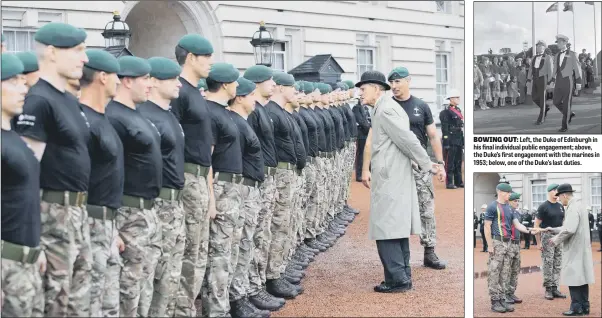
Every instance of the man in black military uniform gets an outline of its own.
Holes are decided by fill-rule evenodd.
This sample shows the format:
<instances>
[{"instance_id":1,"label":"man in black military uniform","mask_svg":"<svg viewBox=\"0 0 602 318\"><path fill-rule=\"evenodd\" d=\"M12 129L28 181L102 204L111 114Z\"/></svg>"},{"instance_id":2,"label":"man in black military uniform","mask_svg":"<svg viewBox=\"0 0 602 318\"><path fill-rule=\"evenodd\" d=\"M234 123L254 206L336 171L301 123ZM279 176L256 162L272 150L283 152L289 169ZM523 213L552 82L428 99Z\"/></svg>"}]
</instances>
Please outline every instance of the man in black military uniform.
<instances>
[{"instance_id":1,"label":"man in black military uniform","mask_svg":"<svg viewBox=\"0 0 602 318\"><path fill-rule=\"evenodd\" d=\"M534 226L533 218L531 213L527 210L523 215L523 223L526 227L531 228ZM532 239L531 235L524 235L524 239L525 243L524 249L529 249Z\"/></svg>"},{"instance_id":2,"label":"man in black military uniform","mask_svg":"<svg viewBox=\"0 0 602 318\"><path fill-rule=\"evenodd\" d=\"M149 242L159 229L154 208L154 201L160 194L162 179L162 160L160 134L156 128L136 109L136 105L147 101L150 88L150 76L151 68L146 60L131 56L124 56L118 59L120 67L118 75L121 83L118 87L116 95L106 108L106 115L122 142L124 153L124 185L121 206L117 211L116 226L126 246L122 256L124 262L120 282L120 316L135 316L139 311L139 300L146 287L145 283L144 270L150 266L149 254L153 253L154 247L150 246Z\"/></svg>"},{"instance_id":3,"label":"man in black military uniform","mask_svg":"<svg viewBox=\"0 0 602 318\"><path fill-rule=\"evenodd\" d=\"M590 233L590 243L593 243L593 233L594 229L595 219L592 213L592 207L590 206L587 208L588 212L589 225Z\"/></svg>"},{"instance_id":4,"label":"man in black military uniform","mask_svg":"<svg viewBox=\"0 0 602 318\"><path fill-rule=\"evenodd\" d=\"M485 236L485 227L484 223L485 219L485 213L487 208L487 204L483 204L481 207L481 213L479 218L479 222L481 238L483 243L483 248L482 252L488 252L488 244L487 240Z\"/></svg>"},{"instance_id":5,"label":"man in black military uniform","mask_svg":"<svg viewBox=\"0 0 602 318\"><path fill-rule=\"evenodd\" d=\"M118 234L115 224L116 211L121 207L124 179L124 169L123 146L121 141L105 114L105 109L107 101L115 96L119 82L117 74L120 69L117 59L107 51L96 49L86 50L89 61L84 65L82 78L80 80L81 89L80 106L90 124L90 140L88 144L88 151L91 162L91 169L87 208L90 232L93 267L91 271L91 284L95 287L90 289L90 315L96 317L119 313L119 297L111 297L119 292L108 290L114 286L119 286L119 278L121 269L119 255L117 247L123 252L124 246Z\"/></svg>"},{"instance_id":6,"label":"man in black military uniform","mask_svg":"<svg viewBox=\"0 0 602 318\"><path fill-rule=\"evenodd\" d=\"M65 221L74 218L78 224L86 214L85 204L89 182L90 162L87 147L89 136L88 124L75 98L66 92L67 80L78 80L82 75L82 68L87 59L84 42L87 36L85 31L64 23L49 23L37 31L35 37L38 47L38 61L41 79L29 90L23 109L23 113L15 118L16 122L15 129L31 147L41 164L40 182L42 203L42 242L49 264L45 279L45 314L49 316L64 316L70 314L76 315L75 310L82 310L79 314L86 314L86 306L82 303L80 308L69 301L74 267L72 263L76 258L77 250L72 247L76 242L74 238L82 238L82 228Z\"/></svg>"},{"instance_id":7,"label":"man in black military uniform","mask_svg":"<svg viewBox=\"0 0 602 318\"><path fill-rule=\"evenodd\" d=\"M602 250L602 209L598 212L597 217L597 222L598 236L598 240L601 247L598 251L601 252Z\"/></svg>"},{"instance_id":8,"label":"man in black military uniform","mask_svg":"<svg viewBox=\"0 0 602 318\"><path fill-rule=\"evenodd\" d=\"M447 98L450 102L449 108L442 110L439 115L440 119L443 138L444 158L447 176L447 189L455 189L459 187L465 187L462 178L462 165L464 142L464 136L463 132L464 122L463 116L459 107L458 107L460 95L458 91L453 90Z\"/></svg>"},{"instance_id":9,"label":"man in black military uniform","mask_svg":"<svg viewBox=\"0 0 602 318\"><path fill-rule=\"evenodd\" d=\"M1 145L2 169L2 201L1 205L2 221L1 232L2 246L2 303L1 316L22 317L44 316L44 298L41 274L45 271L46 261L43 251L40 247L41 228L40 195L40 165L33 152L11 127L10 119L21 114L27 89L25 79L22 75L24 66L17 56L4 52L1 57L2 117Z\"/></svg>"}]
</instances>

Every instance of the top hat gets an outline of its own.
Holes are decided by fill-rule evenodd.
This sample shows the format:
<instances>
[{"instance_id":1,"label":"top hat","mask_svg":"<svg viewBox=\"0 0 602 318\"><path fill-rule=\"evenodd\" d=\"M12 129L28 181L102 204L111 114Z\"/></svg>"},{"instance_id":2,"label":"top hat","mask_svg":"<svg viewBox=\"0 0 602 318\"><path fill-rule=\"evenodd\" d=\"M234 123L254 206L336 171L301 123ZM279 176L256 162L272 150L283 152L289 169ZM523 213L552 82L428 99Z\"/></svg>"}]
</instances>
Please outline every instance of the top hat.
<instances>
[{"instance_id":1,"label":"top hat","mask_svg":"<svg viewBox=\"0 0 602 318\"><path fill-rule=\"evenodd\" d=\"M557 191L556 196L559 196L560 194L567 193L571 193L575 192L570 184L566 183L564 184L562 184L557 187Z\"/></svg>"},{"instance_id":2,"label":"top hat","mask_svg":"<svg viewBox=\"0 0 602 318\"><path fill-rule=\"evenodd\" d=\"M370 83L375 84L382 85L385 89L386 90L390 90L390 86L386 81L385 75L383 73L376 71L366 71L361 75L361 79L360 82L356 83L354 87L361 87L362 85Z\"/></svg>"}]
</instances>

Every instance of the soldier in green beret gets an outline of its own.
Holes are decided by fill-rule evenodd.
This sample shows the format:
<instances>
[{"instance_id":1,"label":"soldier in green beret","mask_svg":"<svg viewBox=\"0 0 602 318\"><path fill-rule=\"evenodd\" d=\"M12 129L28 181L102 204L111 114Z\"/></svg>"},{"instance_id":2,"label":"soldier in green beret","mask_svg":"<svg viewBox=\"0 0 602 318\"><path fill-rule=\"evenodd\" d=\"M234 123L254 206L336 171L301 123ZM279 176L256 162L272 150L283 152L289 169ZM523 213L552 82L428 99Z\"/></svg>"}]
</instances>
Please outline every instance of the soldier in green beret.
<instances>
[{"instance_id":1,"label":"soldier in green beret","mask_svg":"<svg viewBox=\"0 0 602 318\"><path fill-rule=\"evenodd\" d=\"M520 255L520 232L513 228L512 235L512 243L510 246L507 257L507 261L504 262L504 267L502 271L502 277L506 278L504 286L504 299L507 303L514 304L522 303L522 299L518 298L515 294L517 286L521 260ZM513 192L509 198L509 204L517 220L521 221L521 215L518 207L519 205L521 194ZM525 226L521 222L521 226Z\"/></svg>"},{"instance_id":2,"label":"soldier in green beret","mask_svg":"<svg viewBox=\"0 0 602 318\"><path fill-rule=\"evenodd\" d=\"M1 315L9 317L40 317L44 315L44 297L41 274L46 270L46 259L43 251L40 247L40 229L41 219L39 189L39 179L40 165L33 152L15 131L11 130L11 119L21 114L27 89L23 74L24 66L17 56L3 52L1 57L2 119L1 143L2 159L2 252L2 298Z\"/></svg>"},{"instance_id":3,"label":"soldier in green beret","mask_svg":"<svg viewBox=\"0 0 602 318\"><path fill-rule=\"evenodd\" d=\"M238 128L231 118L232 114L226 109L229 100L235 98L238 84L239 72L233 65L225 63L214 63L211 68L207 82L207 104L211 121L214 150L212 157L212 170L215 176L213 187L215 192L217 215L211 222L209 240L209 249L207 269L204 280L206 288L202 288L203 316L222 316L230 314L230 307L228 291L234 272L236 260L231 258L230 252L234 245L235 250L240 238L234 237L237 220L240 212L241 197L239 184L242 172L242 153Z\"/></svg>"},{"instance_id":4,"label":"soldier in green beret","mask_svg":"<svg viewBox=\"0 0 602 318\"><path fill-rule=\"evenodd\" d=\"M256 230L255 221L261 209L260 192L260 186L264 180L264 162L259 139L247 121L248 116L254 111L256 103L256 84L243 77L237 79L238 85L235 98L228 101L233 121L236 123L240 136L242 151L243 170L241 184L241 190L242 204L237 226L233 232L241 232L234 234L235 238L240 238L237 246L233 243L232 257L237 260L229 290L232 317L266 317L270 315L269 310L260 310L254 304L250 302L247 293L247 287L245 283L248 279L253 253L253 238Z\"/></svg>"},{"instance_id":5,"label":"soldier in green beret","mask_svg":"<svg viewBox=\"0 0 602 318\"><path fill-rule=\"evenodd\" d=\"M184 212L181 197L181 191L184 187L185 180L184 173L184 133L178 121L170 110L170 102L177 98L182 85L179 80L182 69L175 61L162 57L154 57L147 60L151 68L150 73L151 88L148 100L140 104L135 108L159 131L162 159L162 169L161 188L159 194L154 203L159 229L150 239L151 253L147 255L149 266L145 266L143 270L144 279L139 304L138 312L140 316L164 317L169 303L176 296L181 268L185 237L184 224ZM156 272L157 268L162 270Z\"/></svg>"},{"instance_id":6,"label":"soldier in green beret","mask_svg":"<svg viewBox=\"0 0 602 318\"><path fill-rule=\"evenodd\" d=\"M90 266L88 257L81 252L89 249L88 238L87 213L85 206L89 182L90 160L87 149L89 134L88 123L78 106L76 98L66 93L68 80L77 80L81 77L84 63L88 62L85 47L86 32L65 23L48 23L37 31L34 38L41 79L30 88L23 112L16 121L15 130L21 134L41 162L40 186L42 190L42 215L47 215L42 224L42 243L48 255L49 265L46 273L45 306L45 314L49 316L89 316L89 299L86 294L86 277L89 277ZM65 224L63 220L73 217L74 226ZM51 127L62 127L58 132ZM76 264L70 264L76 259Z\"/></svg>"},{"instance_id":7,"label":"soldier in green beret","mask_svg":"<svg viewBox=\"0 0 602 318\"><path fill-rule=\"evenodd\" d=\"M89 219L85 224L89 224L92 260L92 269L90 273L90 302L90 315L94 317L104 316L119 312L119 295L118 291L120 271L120 257L119 252L124 250L124 245L115 226L115 218L117 209L121 206L124 173L123 160L123 148L122 143L105 114L105 108L108 101L116 95L119 80L117 76L119 69L119 64L114 56L104 50L90 49L86 51L88 61L84 65L82 77L79 81L81 85L81 95L79 105L90 125L90 141L88 145L88 151L91 162L91 169L88 194L88 201L86 207Z\"/></svg>"},{"instance_id":8,"label":"soldier in green beret","mask_svg":"<svg viewBox=\"0 0 602 318\"><path fill-rule=\"evenodd\" d=\"M213 47L207 39L197 34L188 34L181 38L175 48L175 57L182 70L179 81L182 85L178 98L171 101L171 110L182 126L185 136L185 156L184 171L185 181L182 197L185 216L186 232L185 249L177 298L168 305L167 315L194 317L196 313L195 301L202 285L206 270L208 253L210 219L216 217L215 199L213 189L213 175L210 171L212 162L213 142L210 117L206 101L198 86L199 81L208 77L213 61Z\"/></svg>"},{"instance_id":9,"label":"soldier in green beret","mask_svg":"<svg viewBox=\"0 0 602 318\"><path fill-rule=\"evenodd\" d=\"M273 122L267 110L267 106L275 90L275 86L272 69L263 65L253 65L246 70L243 77L256 84L256 97L255 110L248 116L247 121L257 136L261 144L262 154L264 161L264 181L260 188L261 201L262 207L258 216L258 222L253 240L256 250L249 272L249 284L247 288L249 299L253 305L260 309L271 310L276 310L282 307L286 301L282 298L274 297L265 290L267 268L270 244L271 232L270 228L276 192L275 177L278 162L277 157Z\"/></svg>"},{"instance_id":10,"label":"soldier in green beret","mask_svg":"<svg viewBox=\"0 0 602 318\"><path fill-rule=\"evenodd\" d=\"M158 247L150 244L151 240L155 239L157 232L161 233L160 223L157 219L153 201L160 195L162 176L162 160L160 134L156 127L141 114L136 105L146 102L151 86L150 77L151 67L146 60L131 55L118 58L119 66L118 76L121 83L115 96L106 107L106 115L117 133L123 145L124 171L124 184L121 205L117 211L116 226L125 244L125 251L121 254L123 261L123 267L120 279L120 316L132 317L142 313L138 302L142 297L142 291L145 287L145 272L153 261L153 256Z\"/></svg>"},{"instance_id":11,"label":"soldier in green beret","mask_svg":"<svg viewBox=\"0 0 602 318\"><path fill-rule=\"evenodd\" d=\"M24 69L23 74L25 75L27 87L31 88L38 81L39 77L39 68L37 58L35 52L30 51L28 52L21 52L16 54L24 65Z\"/></svg>"}]
</instances>

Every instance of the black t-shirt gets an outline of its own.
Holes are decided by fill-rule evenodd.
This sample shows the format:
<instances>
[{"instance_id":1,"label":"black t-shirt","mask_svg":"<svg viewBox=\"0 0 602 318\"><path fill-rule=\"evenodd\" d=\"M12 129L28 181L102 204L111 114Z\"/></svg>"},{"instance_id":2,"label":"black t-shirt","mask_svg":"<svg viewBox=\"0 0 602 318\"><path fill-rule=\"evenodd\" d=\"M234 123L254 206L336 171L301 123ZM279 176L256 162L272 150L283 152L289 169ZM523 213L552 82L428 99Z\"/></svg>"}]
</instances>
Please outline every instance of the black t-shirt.
<instances>
[{"instance_id":1,"label":"black t-shirt","mask_svg":"<svg viewBox=\"0 0 602 318\"><path fill-rule=\"evenodd\" d=\"M309 147L308 132L308 128L304 120L298 112L294 111L290 114L293 116L297 123L301 131L301 135L303 144L305 151L306 154L309 153Z\"/></svg>"},{"instance_id":2,"label":"black t-shirt","mask_svg":"<svg viewBox=\"0 0 602 318\"><path fill-rule=\"evenodd\" d=\"M304 144L303 143L302 131L297 121L290 112L285 111L287 118L292 129L292 139L297 160L296 165L298 169L303 169L306 164L306 159L307 157Z\"/></svg>"},{"instance_id":3,"label":"black t-shirt","mask_svg":"<svg viewBox=\"0 0 602 318\"><path fill-rule=\"evenodd\" d=\"M124 184L124 159L123 146L119 136L105 115L97 112L84 104L80 104L81 109L86 115L90 124L91 137L88 146L88 150L91 162L91 167L90 182L87 202L92 205L105 206L115 209L120 208Z\"/></svg>"},{"instance_id":4,"label":"black t-shirt","mask_svg":"<svg viewBox=\"0 0 602 318\"><path fill-rule=\"evenodd\" d=\"M293 164L297 164L297 160L293 138L293 130L286 114L286 111L273 101L271 101L266 104L266 108L273 123L274 127L274 132L276 152L278 162L285 162Z\"/></svg>"},{"instance_id":5,"label":"black t-shirt","mask_svg":"<svg viewBox=\"0 0 602 318\"><path fill-rule=\"evenodd\" d=\"M146 118L155 125L160 134L161 151L163 159L162 187L166 188L179 190L183 189L185 180L184 175L184 153L185 137L182 127L171 111L164 109L150 101L148 101L137 106L138 111Z\"/></svg>"},{"instance_id":6,"label":"black t-shirt","mask_svg":"<svg viewBox=\"0 0 602 318\"><path fill-rule=\"evenodd\" d=\"M159 194L162 184L162 172L163 168L162 159L160 134L156 127L139 112L113 100L106 106L106 115L112 125L119 136L122 142L124 150L124 170L125 174L123 194L146 199L155 199Z\"/></svg>"},{"instance_id":7,"label":"black t-shirt","mask_svg":"<svg viewBox=\"0 0 602 318\"><path fill-rule=\"evenodd\" d=\"M316 107L317 114L321 117L324 124L325 134L326 152L332 152L335 150L336 138L335 127L334 122L328 111L328 110L322 108Z\"/></svg>"},{"instance_id":8,"label":"black t-shirt","mask_svg":"<svg viewBox=\"0 0 602 318\"><path fill-rule=\"evenodd\" d=\"M326 143L326 134L324 124L325 126L322 116L317 113L316 108L313 109L309 108L306 113L310 115L313 118L316 125L317 146L317 150L323 152L327 152ZM310 139L310 151L312 145ZM317 157L318 152L315 152Z\"/></svg>"},{"instance_id":9,"label":"black t-shirt","mask_svg":"<svg viewBox=\"0 0 602 318\"><path fill-rule=\"evenodd\" d=\"M263 157L266 166L273 167L277 167L277 162L276 149L274 137L274 130L273 123L265 107L256 101L255 110L248 116L247 121L250 125L259 139L260 140Z\"/></svg>"},{"instance_id":10,"label":"black t-shirt","mask_svg":"<svg viewBox=\"0 0 602 318\"><path fill-rule=\"evenodd\" d=\"M429 106L422 100L411 95L407 101L401 101L393 98L407 113L410 123L410 129L417 137L424 149L427 149L428 136L427 135L426 127L434 123L433 117Z\"/></svg>"},{"instance_id":11,"label":"black t-shirt","mask_svg":"<svg viewBox=\"0 0 602 318\"><path fill-rule=\"evenodd\" d=\"M315 158L318 154L318 126L314 117L310 112L312 111L302 107L299 111L299 115L303 120L307 128L308 147L306 147L307 155Z\"/></svg>"},{"instance_id":12,"label":"black t-shirt","mask_svg":"<svg viewBox=\"0 0 602 318\"><path fill-rule=\"evenodd\" d=\"M564 218L564 208L560 202L553 203L547 200L539 206L537 212L537 218L541 221L540 228L555 227L553 228L562 226Z\"/></svg>"},{"instance_id":13,"label":"black t-shirt","mask_svg":"<svg viewBox=\"0 0 602 318\"><path fill-rule=\"evenodd\" d=\"M350 136L353 138L356 138L358 134L357 123L352 109L353 105L351 104L344 104L342 107L345 112L345 114L349 128L350 132Z\"/></svg>"},{"instance_id":14,"label":"black t-shirt","mask_svg":"<svg viewBox=\"0 0 602 318\"><path fill-rule=\"evenodd\" d=\"M46 143L45 150L40 163L40 187L43 189L61 191L84 192L88 190L90 171L90 160L87 148L87 144L90 137L89 124L79 106L76 98L68 93L63 93L41 78L29 91L26 96L22 114L13 119L16 132L23 136Z\"/></svg>"},{"instance_id":15,"label":"black t-shirt","mask_svg":"<svg viewBox=\"0 0 602 318\"><path fill-rule=\"evenodd\" d=\"M218 172L242 174L243 170L242 165L242 152L240 148L240 138L238 128L232 117L232 112L226 109L226 106L221 105L213 101L208 100L207 104L211 118L211 126L213 138L214 149L212 157L212 163L214 172Z\"/></svg>"},{"instance_id":16,"label":"black t-shirt","mask_svg":"<svg viewBox=\"0 0 602 318\"><path fill-rule=\"evenodd\" d=\"M257 181L264 182L264 161L261 144L257 136L247 121L241 116L238 113L232 112L232 117L238 128L240 135L240 145L242 153L243 176Z\"/></svg>"},{"instance_id":17,"label":"black t-shirt","mask_svg":"<svg viewBox=\"0 0 602 318\"><path fill-rule=\"evenodd\" d=\"M1 137L2 178L1 203L1 239L15 244L33 247L38 247L40 243L41 229L40 184L40 166L33 152L15 131L1 130Z\"/></svg>"},{"instance_id":18,"label":"black t-shirt","mask_svg":"<svg viewBox=\"0 0 602 318\"><path fill-rule=\"evenodd\" d=\"M333 121L334 125L334 150L341 149L344 147L344 128L340 112L333 107L330 107L327 111L330 115Z\"/></svg>"},{"instance_id":19,"label":"black t-shirt","mask_svg":"<svg viewBox=\"0 0 602 318\"><path fill-rule=\"evenodd\" d=\"M211 153L212 139L213 141L210 117L206 101L200 93L195 84L194 86L184 79L180 77L180 81L182 85L179 93L179 97L171 101L171 110L181 125L185 135L185 162L200 165L206 167L210 167L212 160Z\"/></svg>"}]
</instances>

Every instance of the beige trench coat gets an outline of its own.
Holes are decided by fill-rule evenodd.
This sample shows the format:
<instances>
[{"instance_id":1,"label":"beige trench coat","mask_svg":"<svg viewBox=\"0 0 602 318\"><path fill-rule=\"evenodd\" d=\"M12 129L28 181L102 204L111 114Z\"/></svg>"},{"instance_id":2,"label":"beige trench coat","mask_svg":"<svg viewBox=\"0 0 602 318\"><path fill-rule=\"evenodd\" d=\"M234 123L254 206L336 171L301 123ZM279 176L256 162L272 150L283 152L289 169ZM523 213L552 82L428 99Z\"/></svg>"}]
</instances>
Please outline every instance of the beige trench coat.
<instances>
[{"instance_id":1,"label":"beige trench coat","mask_svg":"<svg viewBox=\"0 0 602 318\"><path fill-rule=\"evenodd\" d=\"M373 240L381 240L406 238L413 234L421 234L421 224L416 186L412 170L412 160L423 170L431 170L431 160L415 135L409 128L409 118L401 106L390 97L384 95L376 102L372 123L371 192L369 238Z\"/></svg>"},{"instance_id":2,"label":"beige trench coat","mask_svg":"<svg viewBox=\"0 0 602 318\"><path fill-rule=\"evenodd\" d=\"M581 203L580 199L573 198L568 204L565 210L565 217L562 227L553 230L558 234L551 239L556 246L562 244L563 253L562 256L562 265L560 279L561 284L568 286L579 286L587 284L593 284L595 280L591 245L590 241L590 237L588 213Z\"/></svg>"}]
</instances>

